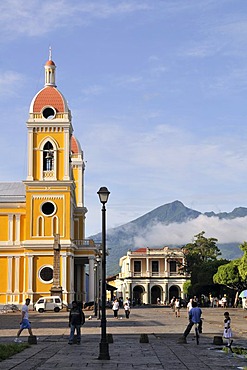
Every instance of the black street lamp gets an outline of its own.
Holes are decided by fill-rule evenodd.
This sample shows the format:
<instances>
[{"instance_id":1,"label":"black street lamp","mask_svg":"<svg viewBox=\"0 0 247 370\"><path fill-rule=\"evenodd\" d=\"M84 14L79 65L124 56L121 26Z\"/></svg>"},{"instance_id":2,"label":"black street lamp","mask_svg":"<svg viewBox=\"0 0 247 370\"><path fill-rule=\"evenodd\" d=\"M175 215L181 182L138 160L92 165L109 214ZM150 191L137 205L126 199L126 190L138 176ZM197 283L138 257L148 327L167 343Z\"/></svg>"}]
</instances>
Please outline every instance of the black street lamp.
<instances>
[{"instance_id":1,"label":"black street lamp","mask_svg":"<svg viewBox=\"0 0 247 370\"><path fill-rule=\"evenodd\" d=\"M106 336L106 210L105 205L107 202L110 193L106 187L101 187L97 193L102 204L102 254L101 265L102 275L101 298L101 334L100 351L98 359L101 360L110 360L109 351L109 347Z\"/></svg>"}]
</instances>

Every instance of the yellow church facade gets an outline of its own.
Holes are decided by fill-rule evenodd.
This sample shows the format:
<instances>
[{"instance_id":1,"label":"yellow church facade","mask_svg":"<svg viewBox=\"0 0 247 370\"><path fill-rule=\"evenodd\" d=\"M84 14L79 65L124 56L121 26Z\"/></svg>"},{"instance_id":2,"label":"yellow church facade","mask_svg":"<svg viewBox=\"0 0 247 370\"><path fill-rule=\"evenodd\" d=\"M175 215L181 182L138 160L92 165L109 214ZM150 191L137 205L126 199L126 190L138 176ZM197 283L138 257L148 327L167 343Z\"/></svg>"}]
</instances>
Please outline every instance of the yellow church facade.
<instances>
[{"instance_id":1,"label":"yellow church facade","mask_svg":"<svg viewBox=\"0 0 247 370\"><path fill-rule=\"evenodd\" d=\"M99 253L98 246L91 240L85 240L85 221L87 209L84 205L84 174L85 166L83 158L83 152L78 141L73 134L72 116L67 103L62 93L57 89L55 75L56 67L50 52L49 59L45 65L45 85L33 98L30 105L28 119L26 124L27 132L27 177L24 181L9 183L0 181L0 305L10 303L21 304L28 296L34 303L41 296L50 295L54 282L53 276L54 268L54 235L59 236L59 285L61 289L63 301L67 304L76 299L84 302L94 300L94 293L95 279L94 268L95 256Z\"/></svg>"}]
</instances>

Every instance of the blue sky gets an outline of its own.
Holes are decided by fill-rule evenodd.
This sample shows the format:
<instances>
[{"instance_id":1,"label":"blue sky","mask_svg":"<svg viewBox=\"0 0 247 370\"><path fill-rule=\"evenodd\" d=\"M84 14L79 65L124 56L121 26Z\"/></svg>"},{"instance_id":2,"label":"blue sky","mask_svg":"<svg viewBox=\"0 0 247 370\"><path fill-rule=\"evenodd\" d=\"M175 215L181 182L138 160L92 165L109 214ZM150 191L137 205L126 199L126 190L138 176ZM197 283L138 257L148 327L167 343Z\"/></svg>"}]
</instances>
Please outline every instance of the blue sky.
<instances>
[{"instance_id":1,"label":"blue sky","mask_svg":"<svg viewBox=\"0 0 247 370\"><path fill-rule=\"evenodd\" d=\"M44 86L44 65L48 58L48 49L51 44L53 58L57 67L56 81L58 88L67 99L73 116L74 133L81 143L86 163L85 182L85 205L88 209L86 231L88 236L101 230L101 207L96 193L101 186L107 186L111 193L107 206L107 227L114 227L128 222L162 205L178 199L188 207L201 211L228 212L239 206L247 206L247 103L247 2L243 0L125 0L5 0L0 3L0 35L1 53L0 64L1 148L0 181L18 181L26 179L27 145L26 121L32 97Z\"/></svg>"}]
</instances>

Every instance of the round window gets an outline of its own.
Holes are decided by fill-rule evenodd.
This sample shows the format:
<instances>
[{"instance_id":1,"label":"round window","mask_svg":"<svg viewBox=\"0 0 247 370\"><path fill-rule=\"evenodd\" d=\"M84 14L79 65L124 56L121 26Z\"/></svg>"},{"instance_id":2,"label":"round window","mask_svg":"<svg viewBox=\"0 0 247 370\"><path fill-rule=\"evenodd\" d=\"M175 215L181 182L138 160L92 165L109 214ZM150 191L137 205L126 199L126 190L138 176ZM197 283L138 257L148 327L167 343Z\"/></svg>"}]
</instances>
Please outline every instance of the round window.
<instances>
[{"instance_id":1,"label":"round window","mask_svg":"<svg viewBox=\"0 0 247 370\"><path fill-rule=\"evenodd\" d=\"M41 205L41 211L44 215L49 216L53 215L55 213L56 209L56 207L54 203L52 202L46 202Z\"/></svg>"},{"instance_id":2,"label":"round window","mask_svg":"<svg viewBox=\"0 0 247 370\"><path fill-rule=\"evenodd\" d=\"M39 277L42 282L47 283L51 283L53 279L53 271L52 267L48 266L45 266L41 268L39 272Z\"/></svg>"},{"instance_id":3,"label":"round window","mask_svg":"<svg viewBox=\"0 0 247 370\"><path fill-rule=\"evenodd\" d=\"M54 108L50 107L46 107L43 111L42 113L44 118L47 119L51 119L55 118L56 114L56 112Z\"/></svg>"}]
</instances>

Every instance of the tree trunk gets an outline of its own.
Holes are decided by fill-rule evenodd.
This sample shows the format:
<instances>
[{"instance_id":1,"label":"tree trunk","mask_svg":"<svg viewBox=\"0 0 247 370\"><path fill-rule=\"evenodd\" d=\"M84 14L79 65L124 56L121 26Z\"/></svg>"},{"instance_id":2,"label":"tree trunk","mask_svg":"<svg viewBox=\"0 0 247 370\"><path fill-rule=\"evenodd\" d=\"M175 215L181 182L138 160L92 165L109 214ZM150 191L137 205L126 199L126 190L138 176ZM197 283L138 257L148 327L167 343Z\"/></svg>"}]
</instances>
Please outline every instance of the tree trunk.
<instances>
[{"instance_id":1,"label":"tree trunk","mask_svg":"<svg viewBox=\"0 0 247 370\"><path fill-rule=\"evenodd\" d=\"M234 307L237 308L238 303L239 291L237 291L235 297L234 303Z\"/></svg>"}]
</instances>

